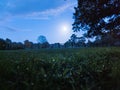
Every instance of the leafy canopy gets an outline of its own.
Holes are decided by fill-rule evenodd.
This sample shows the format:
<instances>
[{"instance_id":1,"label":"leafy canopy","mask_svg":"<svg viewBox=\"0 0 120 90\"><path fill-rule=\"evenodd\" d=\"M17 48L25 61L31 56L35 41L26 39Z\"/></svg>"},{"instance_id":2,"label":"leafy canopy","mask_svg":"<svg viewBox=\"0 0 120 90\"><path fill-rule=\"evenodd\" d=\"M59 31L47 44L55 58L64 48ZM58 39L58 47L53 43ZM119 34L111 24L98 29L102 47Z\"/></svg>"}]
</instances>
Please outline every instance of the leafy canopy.
<instances>
[{"instance_id":1,"label":"leafy canopy","mask_svg":"<svg viewBox=\"0 0 120 90\"><path fill-rule=\"evenodd\" d=\"M74 20L73 27L73 31L77 32L78 31L83 30L87 30L87 34L85 34L89 37L96 36L106 36L104 35L108 34L115 38L120 38L120 0L78 0L78 2L77 7L75 7Z\"/></svg>"}]
</instances>

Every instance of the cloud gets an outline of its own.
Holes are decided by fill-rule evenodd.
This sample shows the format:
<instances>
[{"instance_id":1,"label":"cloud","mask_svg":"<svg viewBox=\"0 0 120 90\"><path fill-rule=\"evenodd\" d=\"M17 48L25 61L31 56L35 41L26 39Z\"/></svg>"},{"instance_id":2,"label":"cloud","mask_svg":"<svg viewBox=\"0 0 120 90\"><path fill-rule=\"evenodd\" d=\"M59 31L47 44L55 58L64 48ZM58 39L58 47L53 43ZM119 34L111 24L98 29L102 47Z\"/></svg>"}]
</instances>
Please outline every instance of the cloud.
<instances>
[{"instance_id":1,"label":"cloud","mask_svg":"<svg viewBox=\"0 0 120 90\"><path fill-rule=\"evenodd\" d=\"M47 20L52 17L55 17L60 15L66 11L69 10L73 11L73 9L72 8L77 4L75 3L68 3L62 6L56 7L58 8L53 8L42 11L35 11L28 13L17 15L18 17L22 17L26 19L30 19L41 20Z\"/></svg>"},{"instance_id":2,"label":"cloud","mask_svg":"<svg viewBox=\"0 0 120 90\"><path fill-rule=\"evenodd\" d=\"M10 26L0 26L2 29L10 32L20 32L18 31L23 32L28 32L33 30L27 29L22 29Z\"/></svg>"},{"instance_id":3,"label":"cloud","mask_svg":"<svg viewBox=\"0 0 120 90\"><path fill-rule=\"evenodd\" d=\"M32 7L31 9L29 8L31 10L26 11L26 7L25 9L21 6L21 8L19 8L17 4L18 4L17 1L15 2L16 1L12 2L14 1L11 2L7 1L5 7L6 5L6 9L2 14L4 15L0 15L0 18L2 18L2 20L0 20L0 24L4 24L2 23L6 22L4 23L9 22L16 18L26 19L29 20L27 19L32 20L46 20L59 16L67 11L73 11L74 8L73 8L76 4L75 0L74 2L65 2L64 5L59 6L55 8L50 8L50 7L47 9L41 9L41 11L39 6L39 9L35 7L36 8ZM19 4L21 5L21 3Z\"/></svg>"},{"instance_id":4,"label":"cloud","mask_svg":"<svg viewBox=\"0 0 120 90\"><path fill-rule=\"evenodd\" d=\"M50 18L46 16L38 17L40 16L24 16L26 17L22 17L26 19L37 20L48 20Z\"/></svg>"},{"instance_id":5,"label":"cloud","mask_svg":"<svg viewBox=\"0 0 120 90\"><path fill-rule=\"evenodd\" d=\"M19 30L17 29L12 27L0 25L0 30L10 32L15 32Z\"/></svg>"},{"instance_id":6,"label":"cloud","mask_svg":"<svg viewBox=\"0 0 120 90\"><path fill-rule=\"evenodd\" d=\"M11 32L14 32L18 30L16 29L11 27L5 26L4 28Z\"/></svg>"},{"instance_id":7,"label":"cloud","mask_svg":"<svg viewBox=\"0 0 120 90\"><path fill-rule=\"evenodd\" d=\"M66 5L64 5L55 9L49 9L44 11L38 12L32 12L30 15L31 16L37 16L41 15L48 16L55 16L59 15L65 11L69 9L71 9L71 7L72 7L76 4L74 3L69 3ZM28 16L29 16L29 15L28 15Z\"/></svg>"},{"instance_id":8,"label":"cloud","mask_svg":"<svg viewBox=\"0 0 120 90\"><path fill-rule=\"evenodd\" d=\"M37 5L34 7L32 7L30 6L32 2L29 2L30 5L27 4L27 6L26 6L26 2L25 2L21 4L21 3L20 1L18 5L18 1L7 1L5 4L6 9L5 10L3 13L2 19L3 18L8 18L6 17L10 16L9 20L11 18L15 18L13 17L18 18L28 19L39 20L47 20L51 18L51 17L55 17L58 16L67 11L73 11L73 8L76 4L76 2L66 2L65 4L55 8L52 8L48 7L48 9L42 9L43 7ZM36 4L38 3L34 3L32 4Z\"/></svg>"}]
</instances>

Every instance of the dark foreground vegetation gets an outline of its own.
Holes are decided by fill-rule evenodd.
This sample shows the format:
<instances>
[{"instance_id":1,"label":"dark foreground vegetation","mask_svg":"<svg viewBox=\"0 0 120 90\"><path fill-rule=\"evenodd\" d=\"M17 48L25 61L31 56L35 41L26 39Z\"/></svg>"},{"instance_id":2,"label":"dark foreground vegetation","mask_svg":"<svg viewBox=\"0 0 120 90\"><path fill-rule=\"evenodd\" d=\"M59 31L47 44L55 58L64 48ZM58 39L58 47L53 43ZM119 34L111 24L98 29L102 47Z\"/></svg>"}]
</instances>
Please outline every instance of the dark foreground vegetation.
<instances>
[{"instance_id":1,"label":"dark foreground vegetation","mask_svg":"<svg viewBox=\"0 0 120 90\"><path fill-rule=\"evenodd\" d=\"M53 49L33 50L24 50L4 51L0 51L0 90L51 90L120 90L120 48L116 47L110 47L108 48L90 48L70 49Z\"/></svg>"}]
</instances>

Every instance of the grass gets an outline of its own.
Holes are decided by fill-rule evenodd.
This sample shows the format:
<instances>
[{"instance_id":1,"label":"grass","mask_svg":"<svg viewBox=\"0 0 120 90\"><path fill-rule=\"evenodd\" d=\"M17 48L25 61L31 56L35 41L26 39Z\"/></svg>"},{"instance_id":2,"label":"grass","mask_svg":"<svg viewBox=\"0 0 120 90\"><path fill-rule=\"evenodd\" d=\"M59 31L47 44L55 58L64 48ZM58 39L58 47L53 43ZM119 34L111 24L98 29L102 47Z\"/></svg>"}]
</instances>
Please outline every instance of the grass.
<instances>
[{"instance_id":1,"label":"grass","mask_svg":"<svg viewBox=\"0 0 120 90\"><path fill-rule=\"evenodd\" d=\"M9 90L7 89L14 90L120 90L120 48L118 47L105 47L103 48L86 48L66 49L51 49L31 50L22 50L4 51L0 51L0 90Z\"/></svg>"}]
</instances>

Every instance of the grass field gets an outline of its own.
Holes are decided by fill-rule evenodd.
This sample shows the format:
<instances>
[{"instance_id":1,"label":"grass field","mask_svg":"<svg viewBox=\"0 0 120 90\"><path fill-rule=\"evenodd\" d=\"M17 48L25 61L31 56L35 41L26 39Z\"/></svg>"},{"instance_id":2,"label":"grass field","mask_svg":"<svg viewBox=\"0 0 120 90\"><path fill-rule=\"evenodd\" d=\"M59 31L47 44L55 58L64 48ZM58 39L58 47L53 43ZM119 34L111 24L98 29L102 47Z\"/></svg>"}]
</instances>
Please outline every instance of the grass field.
<instances>
[{"instance_id":1,"label":"grass field","mask_svg":"<svg viewBox=\"0 0 120 90\"><path fill-rule=\"evenodd\" d=\"M18 50L0 51L0 90L51 90L120 90L120 48L118 47L111 47L105 48L85 48L65 49L51 49L31 50Z\"/></svg>"}]
</instances>

